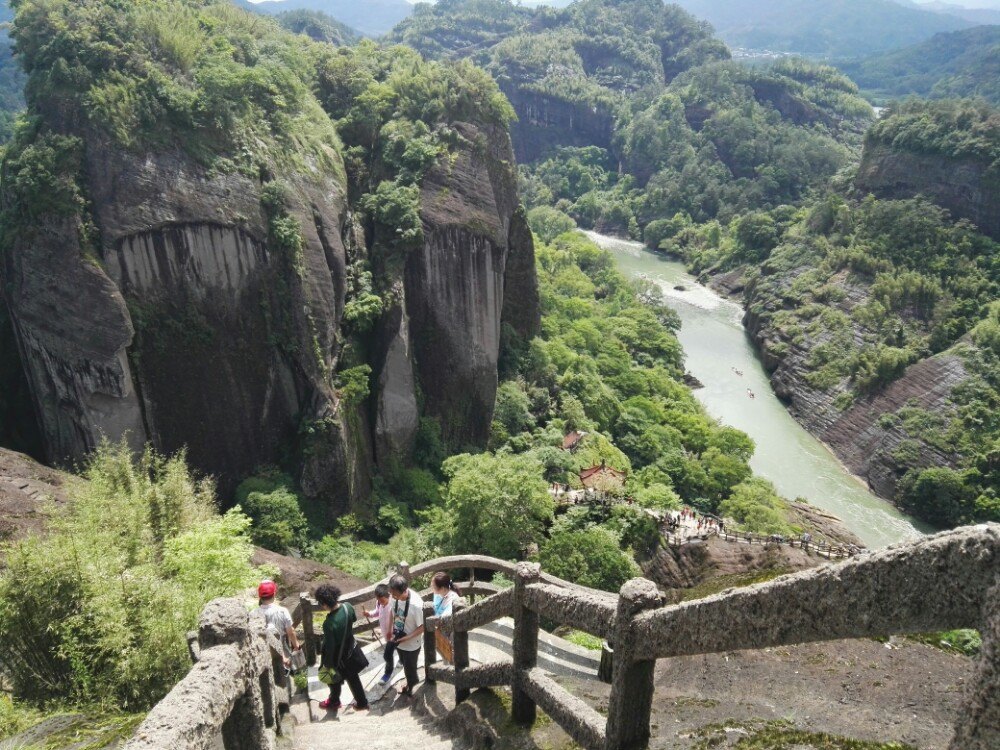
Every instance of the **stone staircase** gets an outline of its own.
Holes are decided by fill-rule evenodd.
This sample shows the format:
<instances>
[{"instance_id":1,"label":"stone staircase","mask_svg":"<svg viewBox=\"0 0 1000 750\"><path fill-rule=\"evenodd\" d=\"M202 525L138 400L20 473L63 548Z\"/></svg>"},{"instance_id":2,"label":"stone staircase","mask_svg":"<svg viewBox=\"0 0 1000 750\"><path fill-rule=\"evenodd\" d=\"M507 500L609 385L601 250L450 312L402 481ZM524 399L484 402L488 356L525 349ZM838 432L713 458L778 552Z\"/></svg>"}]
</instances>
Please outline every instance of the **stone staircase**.
<instances>
[{"instance_id":1,"label":"stone staircase","mask_svg":"<svg viewBox=\"0 0 1000 750\"><path fill-rule=\"evenodd\" d=\"M293 701L291 713L295 723L292 747L296 750L412 750L456 750L465 746L461 739L454 738L444 726L444 717L454 706L454 691L450 686L421 683L413 698L400 697L397 690L403 683L403 674L398 662L388 687L380 684L383 667L381 643L374 643L364 647L370 666L360 675L372 708L367 711L356 711L349 706L336 711L328 711L318 708L318 702L328 697L328 687L318 679L316 667L310 668L308 700L301 692ZM582 679L596 679L601 655L542 631L539 640L539 665L551 673ZM509 659L514 629L513 619L503 618L469 633L471 663L485 663ZM353 699L345 685L341 698L346 703Z\"/></svg>"}]
</instances>

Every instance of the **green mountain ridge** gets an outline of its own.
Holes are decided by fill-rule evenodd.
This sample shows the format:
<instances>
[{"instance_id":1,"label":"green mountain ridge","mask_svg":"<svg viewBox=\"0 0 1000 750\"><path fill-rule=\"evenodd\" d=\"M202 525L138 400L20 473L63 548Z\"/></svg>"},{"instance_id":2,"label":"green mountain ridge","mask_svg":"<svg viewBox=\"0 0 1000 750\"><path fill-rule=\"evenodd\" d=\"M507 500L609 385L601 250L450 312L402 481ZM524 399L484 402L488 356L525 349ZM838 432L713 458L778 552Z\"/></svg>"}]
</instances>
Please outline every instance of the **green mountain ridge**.
<instances>
[{"instance_id":1,"label":"green mountain ridge","mask_svg":"<svg viewBox=\"0 0 1000 750\"><path fill-rule=\"evenodd\" d=\"M897 48L921 41L938 32L958 30L973 25L970 21L884 0L677 0L678 4L696 16L710 22L725 42L737 47L795 53L830 58L856 57Z\"/></svg>"},{"instance_id":2,"label":"green mountain ridge","mask_svg":"<svg viewBox=\"0 0 1000 750\"><path fill-rule=\"evenodd\" d=\"M839 69L856 81L866 95L877 101L909 96L938 98L961 97L979 97L995 104L1000 104L1000 24L937 34L930 39L910 47L853 61L838 64Z\"/></svg>"},{"instance_id":3,"label":"green mountain ridge","mask_svg":"<svg viewBox=\"0 0 1000 750\"><path fill-rule=\"evenodd\" d=\"M289 11L319 11L368 36L378 36L387 32L411 13L413 6L405 0L364 0L360 2L353 0L267 0L257 3L252 3L247 0L233 0L235 4L247 10L270 15L276 15Z\"/></svg>"}]
</instances>

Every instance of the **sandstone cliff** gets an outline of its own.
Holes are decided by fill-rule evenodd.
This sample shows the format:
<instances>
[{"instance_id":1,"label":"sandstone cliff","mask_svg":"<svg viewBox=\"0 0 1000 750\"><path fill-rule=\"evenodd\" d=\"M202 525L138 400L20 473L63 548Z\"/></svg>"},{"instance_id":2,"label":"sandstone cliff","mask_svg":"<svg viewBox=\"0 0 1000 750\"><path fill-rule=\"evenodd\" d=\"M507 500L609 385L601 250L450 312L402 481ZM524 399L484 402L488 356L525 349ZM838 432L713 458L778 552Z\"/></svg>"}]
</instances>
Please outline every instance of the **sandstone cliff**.
<instances>
[{"instance_id":1,"label":"sandstone cliff","mask_svg":"<svg viewBox=\"0 0 1000 750\"><path fill-rule=\"evenodd\" d=\"M894 416L901 411L933 413L943 420L955 409L950 397L953 390L967 379L967 373L962 358L952 349L914 364L884 389L870 395L847 399L850 383L846 379L827 387L819 387L812 376L816 369L814 356L818 348L832 340L831 335L825 332L803 336L775 324L772 310L759 305L758 284L750 283L745 292L746 312L743 322L760 353L763 364L770 374L772 387L800 423L831 448L853 473L866 480L873 492L889 500L897 499L898 484L909 469L937 466L957 467L959 457L939 445L919 439L907 429L905 421ZM870 300L868 287L840 278L835 281L847 294L835 307L847 313ZM771 293L775 287L790 287L804 268L784 272L780 278L770 278ZM849 336L860 341L865 332L855 323Z\"/></svg>"},{"instance_id":2,"label":"sandstone cliff","mask_svg":"<svg viewBox=\"0 0 1000 750\"><path fill-rule=\"evenodd\" d=\"M927 153L870 140L866 145L856 179L856 186L859 191L873 194L881 198L908 198L920 194L949 210L955 218L965 218L974 223L982 233L1000 240L1000 178L989 164L977 159L949 157L941 154Z\"/></svg>"},{"instance_id":3,"label":"sandstone cliff","mask_svg":"<svg viewBox=\"0 0 1000 750\"><path fill-rule=\"evenodd\" d=\"M483 445L488 435L495 395L502 326L530 338L539 324L533 245L518 199L509 132L495 120L440 123L455 136L418 181L424 241L407 253L403 268L374 281L386 304L372 326L358 331L344 322L353 264L368 267L380 239L355 198L373 187L349 182L333 117L325 113L309 87L309 66L289 67L302 41L254 21L259 68L223 53L214 63L232 75L286 76L290 90L256 92L270 121L235 119L230 133L217 125L247 102L231 91L201 129L167 119L137 134L122 133L93 115L91 100L46 87L52 61L42 56L25 58L38 92L31 101L32 126L22 131L5 156L2 196L5 222L0 280L48 461L65 465L78 461L105 438L172 452L186 447L192 466L218 478L223 497L262 464L282 464L296 472L304 493L335 515L368 496L376 462L408 462L420 417L435 417L453 445ZM204 10L212 24L197 26L200 34L243 33L234 12L221 4ZM372 369L367 395L344 397L338 372L363 365ZM68 33L48 16L32 16L17 33L47 35ZM108 17L125 28L135 20L125 12ZM101 82L104 65L77 74ZM278 45L288 49L284 57L266 57ZM128 57L115 63L131 76ZM141 51L156 61L157 48ZM160 75L175 74L170 62Z\"/></svg>"}]
</instances>

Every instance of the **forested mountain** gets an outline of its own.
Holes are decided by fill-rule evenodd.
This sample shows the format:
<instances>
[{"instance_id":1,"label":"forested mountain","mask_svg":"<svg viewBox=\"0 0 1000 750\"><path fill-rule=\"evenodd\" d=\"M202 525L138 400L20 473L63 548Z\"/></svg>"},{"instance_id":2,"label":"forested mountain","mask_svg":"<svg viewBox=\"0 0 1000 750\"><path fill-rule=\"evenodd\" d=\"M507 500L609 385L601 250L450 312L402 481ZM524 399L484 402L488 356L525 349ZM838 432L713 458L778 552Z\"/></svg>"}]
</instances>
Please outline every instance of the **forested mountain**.
<instances>
[{"instance_id":1,"label":"forested mountain","mask_svg":"<svg viewBox=\"0 0 1000 750\"><path fill-rule=\"evenodd\" d=\"M351 28L369 36L377 36L385 33L411 13L413 6L406 0L266 0L255 4L247 0L233 0L238 6L260 13L275 15L288 11L296 11L301 10L322 12Z\"/></svg>"},{"instance_id":2,"label":"forested mountain","mask_svg":"<svg viewBox=\"0 0 1000 750\"><path fill-rule=\"evenodd\" d=\"M360 38L359 33L321 11L297 10L280 12L275 17L279 24L284 28L294 33L303 34L318 42L323 42L336 45L348 45L357 42Z\"/></svg>"},{"instance_id":3,"label":"forested mountain","mask_svg":"<svg viewBox=\"0 0 1000 750\"><path fill-rule=\"evenodd\" d=\"M859 85L865 94L879 101L896 97L917 96L938 98L957 97L981 97L995 104L1000 104L1000 26L993 25L946 33L937 34L927 41L899 50L839 64L839 68Z\"/></svg>"},{"instance_id":4,"label":"forested mountain","mask_svg":"<svg viewBox=\"0 0 1000 750\"><path fill-rule=\"evenodd\" d=\"M794 413L879 492L935 524L947 525L1000 518L998 462L1000 387L1000 212L1000 111L977 103L947 101L936 103L912 102L889 111L869 132L855 180L800 208L746 214L730 224L727 232L711 226L683 230L668 242L681 249L696 268L715 274L735 267L745 289L748 328L760 347L777 392L788 400Z\"/></svg>"},{"instance_id":5,"label":"forested mountain","mask_svg":"<svg viewBox=\"0 0 1000 750\"><path fill-rule=\"evenodd\" d=\"M534 165L525 172L524 194L530 206L557 202L581 224L638 236L644 225L656 218L682 212L698 219L725 216L746 208L794 201L845 164L872 115L851 82L831 69L790 60L768 69L751 70L728 61L729 53L706 26L678 8L652 0L583 0L561 11L545 7L534 12L502 0L443 0L434 6L422 5L391 37L440 60L471 57L492 72L520 118L511 131L519 161Z\"/></svg>"},{"instance_id":6,"label":"forested mountain","mask_svg":"<svg viewBox=\"0 0 1000 750\"><path fill-rule=\"evenodd\" d=\"M891 0L677 0L678 4L699 18L709 21L724 40L733 46L819 56L826 58L851 58L894 49L919 42L939 32L966 28L975 24L956 17L905 6Z\"/></svg>"}]
</instances>

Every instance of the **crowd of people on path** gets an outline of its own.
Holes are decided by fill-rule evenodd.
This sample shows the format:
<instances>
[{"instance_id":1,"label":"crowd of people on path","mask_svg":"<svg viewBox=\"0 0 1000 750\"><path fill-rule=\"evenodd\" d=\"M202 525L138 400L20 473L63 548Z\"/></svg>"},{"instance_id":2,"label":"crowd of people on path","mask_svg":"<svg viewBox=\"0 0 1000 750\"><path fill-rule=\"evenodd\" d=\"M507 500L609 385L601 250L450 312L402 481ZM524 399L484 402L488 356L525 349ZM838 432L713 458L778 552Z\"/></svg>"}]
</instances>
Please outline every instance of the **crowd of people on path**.
<instances>
[{"instance_id":1,"label":"crowd of people on path","mask_svg":"<svg viewBox=\"0 0 1000 750\"><path fill-rule=\"evenodd\" d=\"M319 703L321 709L338 710L344 706L341 700L343 685L347 685L353 699L352 708L357 711L367 710L370 705L360 674L370 665L361 643L353 636L358 614L352 604L341 601L341 590L334 585L322 584L314 591L314 598L325 613L322 642L319 651L319 679L330 687L329 697ZM397 658L404 672L405 682L398 694L410 697L419 682L418 667L424 632L424 602L419 593L411 589L406 578L398 574L375 587L375 606L371 611L362 609L363 615L378 624L376 634L383 646L384 671L379 681L382 686L389 687ZM259 612L264 616L268 628L281 640L287 670L304 660L288 609L276 603L277 585L266 579L258 587ZM432 578L433 606L436 617L450 615L456 602L461 601L461 593L448 573L439 571ZM438 649L447 662L451 659L451 641L442 632L437 631Z\"/></svg>"}]
</instances>

